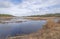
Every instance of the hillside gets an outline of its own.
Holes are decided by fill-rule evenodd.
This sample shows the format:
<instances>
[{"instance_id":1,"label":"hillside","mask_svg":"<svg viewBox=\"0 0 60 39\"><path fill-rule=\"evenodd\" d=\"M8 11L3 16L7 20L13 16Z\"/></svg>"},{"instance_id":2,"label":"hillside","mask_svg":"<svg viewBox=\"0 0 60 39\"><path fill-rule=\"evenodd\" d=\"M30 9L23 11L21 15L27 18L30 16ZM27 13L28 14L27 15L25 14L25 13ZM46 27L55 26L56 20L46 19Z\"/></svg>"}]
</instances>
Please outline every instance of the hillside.
<instances>
[{"instance_id":1,"label":"hillside","mask_svg":"<svg viewBox=\"0 0 60 39\"><path fill-rule=\"evenodd\" d=\"M0 14L0 17L13 17L13 15L5 14Z\"/></svg>"},{"instance_id":2,"label":"hillside","mask_svg":"<svg viewBox=\"0 0 60 39\"><path fill-rule=\"evenodd\" d=\"M14 16L15 18L15 16L7 14L0 14L0 24L1 22L1 21L5 20L9 20L13 18Z\"/></svg>"},{"instance_id":3,"label":"hillside","mask_svg":"<svg viewBox=\"0 0 60 39\"><path fill-rule=\"evenodd\" d=\"M37 32L36 33L32 33L27 35L17 36L12 37L8 37L8 39L60 39L60 19L58 22L54 22L54 20L50 19L51 20L47 20L47 24L43 26L43 28Z\"/></svg>"},{"instance_id":4,"label":"hillside","mask_svg":"<svg viewBox=\"0 0 60 39\"><path fill-rule=\"evenodd\" d=\"M51 14L39 15L33 15L27 17L60 17L60 13L55 13L57 14Z\"/></svg>"}]
</instances>

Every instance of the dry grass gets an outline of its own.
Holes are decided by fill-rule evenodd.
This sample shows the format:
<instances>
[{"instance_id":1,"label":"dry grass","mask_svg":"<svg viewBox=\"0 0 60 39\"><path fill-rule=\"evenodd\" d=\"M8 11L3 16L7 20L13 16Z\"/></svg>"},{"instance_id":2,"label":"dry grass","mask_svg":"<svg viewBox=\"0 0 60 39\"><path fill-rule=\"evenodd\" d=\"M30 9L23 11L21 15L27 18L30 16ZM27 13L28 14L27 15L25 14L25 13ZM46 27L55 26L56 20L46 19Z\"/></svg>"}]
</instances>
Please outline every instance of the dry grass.
<instances>
[{"instance_id":1,"label":"dry grass","mask_svg":"<svg viewBox=\"0 0 60 39\"><path fill-rule=\"evenodd\" d=\"M26 19L37 20L47 20L57 18L55 17L23 17Z\"/></svg>"},{"instance_id":2,"label":"dry grass","mask_svg":"<svg viewBox=\"0 0 60 39\"><path fill-rule=\"evenodd\" d=\"M58 23L54 22L54 20L53 19L49 19L48 21L47 19L47 24L43 26L44 27L40 30L38 32L27 35L19 36L7 38L10 39L60 39L60 21L56 22Z\"/></svg>"}]
</instances>

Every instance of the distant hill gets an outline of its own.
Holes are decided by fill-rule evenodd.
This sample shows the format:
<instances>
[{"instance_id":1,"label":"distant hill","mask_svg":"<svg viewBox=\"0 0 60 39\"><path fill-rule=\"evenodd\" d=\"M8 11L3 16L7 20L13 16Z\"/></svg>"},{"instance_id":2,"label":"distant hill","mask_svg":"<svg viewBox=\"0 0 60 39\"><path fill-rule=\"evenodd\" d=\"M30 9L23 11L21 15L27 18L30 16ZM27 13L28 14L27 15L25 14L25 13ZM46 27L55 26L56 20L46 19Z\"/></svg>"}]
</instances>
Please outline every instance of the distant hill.
<instances>
[{"instance_id":1,"label":"distant hill","mask_svg":"<svg viewBox=\"0 0 60 39\"><path fill-rule=\"evenodd\" d=\"M30 17L60 17L60 13L55 13L57 14L49 14L41 15L37 15L27 16Z\"/></svg>"},{"instance_id":2,"label":"distant hill","mask_svg":"<svg viewBox=\"0 0 60 39\"><path fill-rule=\"evenodd\" d=\"M13 17L13 15L5 14L0 14L0 17Z\"/></svg>"}]
</instances>

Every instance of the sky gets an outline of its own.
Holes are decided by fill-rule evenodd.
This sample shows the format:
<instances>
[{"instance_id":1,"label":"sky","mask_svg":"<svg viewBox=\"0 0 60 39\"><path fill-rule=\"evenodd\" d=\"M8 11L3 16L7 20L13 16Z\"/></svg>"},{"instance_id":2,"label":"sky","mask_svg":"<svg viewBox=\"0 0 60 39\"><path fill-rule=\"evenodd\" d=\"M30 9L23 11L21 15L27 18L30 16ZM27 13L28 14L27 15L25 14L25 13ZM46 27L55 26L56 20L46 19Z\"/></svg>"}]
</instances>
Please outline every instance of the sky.
<instances>
[{"instance_id":1,"label":"sky","mask_svg":"<svg viewBox=\"0 0 60 39\"><path fill-rule=\"evenodd\" d=\"M22 16L35 15L40 15L53 13L60 13L60 0L0 0L0 14L11 14L17 16Z\"/></svg>"}]
</instances>

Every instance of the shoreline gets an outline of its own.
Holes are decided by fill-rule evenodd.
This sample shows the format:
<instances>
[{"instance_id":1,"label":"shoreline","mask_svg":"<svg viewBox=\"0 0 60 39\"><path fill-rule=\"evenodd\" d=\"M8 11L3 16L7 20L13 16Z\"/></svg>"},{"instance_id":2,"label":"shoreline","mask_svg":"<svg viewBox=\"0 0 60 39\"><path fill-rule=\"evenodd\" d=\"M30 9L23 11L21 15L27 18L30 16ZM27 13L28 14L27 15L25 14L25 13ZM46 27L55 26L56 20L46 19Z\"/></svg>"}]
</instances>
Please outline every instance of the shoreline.
<instances>
[{"instance_id":1,"label":"shoreline","mask_svg":"<svg viewBox=\"0 0 60 39\"><path fill-rule=\"evenodd\" d=\"M35 33L35 32L34 33L31 33L27 35L22 35L22 36L13 36L13 37L8 37L8 39L53 39L53 38L58 38L58 36L60 36L60 31L59 30L60 30L60 24L59 21L56 23L52 20L51 19L47 21L47 24L45 24L42 29L40 29L38 32ZM58 34L56 34L57 32ZM49 36L50 38L48 38ZM57 35L59 35L57 36ZM60 19L59 20L60 20ZM60 37L59 38L60 38Z\"/></svg>"}]
</instances>

